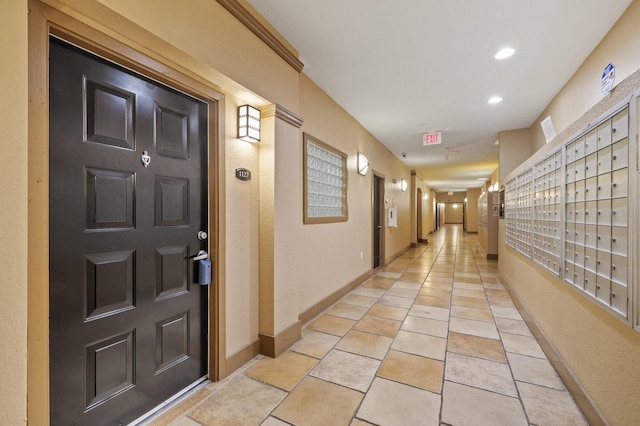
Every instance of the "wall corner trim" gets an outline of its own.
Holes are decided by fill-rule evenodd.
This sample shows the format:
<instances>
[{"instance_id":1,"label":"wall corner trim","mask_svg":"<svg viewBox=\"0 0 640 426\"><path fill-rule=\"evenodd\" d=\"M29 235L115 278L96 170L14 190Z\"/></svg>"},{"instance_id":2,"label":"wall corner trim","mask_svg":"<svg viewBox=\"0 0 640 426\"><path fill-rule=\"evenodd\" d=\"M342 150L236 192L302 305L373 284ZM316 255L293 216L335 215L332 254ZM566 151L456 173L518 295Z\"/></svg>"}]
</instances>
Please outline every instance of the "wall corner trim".
<instances>
[{"instance_id":1,"label":"wall corner trim","mask_svg":"<svg viewBox=\"0 0 640 426\"><path fill-rule=\"evenodd\" d=\"M221 5L235 17L269 47L299 73L301 73L304 65L294 53L290 50L281 42L257 19L237 0L216 0Z\"/></svg>"},{"instance_id":2,"label":"wall corner trim","mask_svg":"<svg viewBox=\"0 0 640 426\"><path fill-rule=\"evenodd\" d=\"M260 354L274 358L275 358L281 354L297 341L301 338L302 324L299 320L275 336L271 336L259 334L260 348Z\"/></svg>"}]
</instances>

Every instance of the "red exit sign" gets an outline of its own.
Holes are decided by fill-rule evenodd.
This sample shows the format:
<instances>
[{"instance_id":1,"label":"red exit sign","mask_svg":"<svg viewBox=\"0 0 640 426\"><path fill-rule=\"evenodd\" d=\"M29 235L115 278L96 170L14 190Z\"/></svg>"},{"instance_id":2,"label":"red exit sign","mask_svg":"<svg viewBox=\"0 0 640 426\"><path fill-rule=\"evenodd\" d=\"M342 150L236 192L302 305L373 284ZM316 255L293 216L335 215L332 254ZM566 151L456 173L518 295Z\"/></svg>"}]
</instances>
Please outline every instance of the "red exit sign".
<instances>
[{"instance_id":1,"label":"red exit sign","mask_svg":"<svg viewBox=\"0 0 640 426\"><path fill-rule=\"evenodd\" d=\"M423 145L425 146L430 145L441 144L442 142L442 136L441 132L435 132L431 133L425 133L423 136Z\"/></svg>"}]
</instances>

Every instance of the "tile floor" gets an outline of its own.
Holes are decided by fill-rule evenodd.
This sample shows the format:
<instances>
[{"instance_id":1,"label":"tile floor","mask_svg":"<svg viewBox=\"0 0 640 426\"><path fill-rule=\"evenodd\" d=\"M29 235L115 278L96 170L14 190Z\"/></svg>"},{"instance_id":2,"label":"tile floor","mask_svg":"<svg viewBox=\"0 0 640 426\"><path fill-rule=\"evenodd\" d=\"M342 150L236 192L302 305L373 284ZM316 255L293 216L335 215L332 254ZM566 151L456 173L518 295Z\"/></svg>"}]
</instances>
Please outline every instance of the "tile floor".
<instances>
[{"instance_id":1,"label":"tile floor","mask_svg":"<svg viewBox=\"0 0 640 426\"><path fill-rule=\"evenodd\" d=\"M150 421L152 426L243 425L503 425L586 425L585 419L528 328L496 275L497 261L486 260L474 235L465 235L459 226L447 225L435 235L430 245L409 250L303 328L302 339L276 359L260 356L223 381L201 387Z\"/></svg>"}]
</instances>

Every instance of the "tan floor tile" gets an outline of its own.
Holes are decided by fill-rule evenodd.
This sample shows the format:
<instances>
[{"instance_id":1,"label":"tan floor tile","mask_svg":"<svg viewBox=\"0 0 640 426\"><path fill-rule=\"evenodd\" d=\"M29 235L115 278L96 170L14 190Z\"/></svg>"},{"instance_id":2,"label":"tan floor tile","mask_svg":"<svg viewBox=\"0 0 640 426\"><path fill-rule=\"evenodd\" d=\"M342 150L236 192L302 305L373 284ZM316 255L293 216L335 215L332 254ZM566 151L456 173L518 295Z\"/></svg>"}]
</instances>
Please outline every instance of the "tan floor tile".
<instances>
[{"instance_id":1,"label":"tan floor tile","mask_svg":"<svg viewBox=\"0 0 640 426\"><path fill-rule=\"evenodd\" d=\"M482 309L460 306L451 306L451 316L461 318L476 320L480 321L493 322L494 319L491 310L487 309Z\"/></svg>"},{"instance_id":2,"label":"tan floor tile","mask_svg":"<svg viewBox=\"0 0 640 426\"><path fill-rule=\"evenodd\" d=\"M203 424L214 426L233 425L245 426L260 424L269 414L287 395L284 391L246 377L239 374L223 386L211 396L200 403L189 413L189 417Z\"/></svg>"},{"instance_id":3,"label":"tan floor tile","mask_svg":"<svg viewBox=\"0 0 640 426\"><path fill-rule=\"evenodd\" d=\"M386 295L402 297L413 299L417 296L418 292L418 289L408 289L395 287L395 283L393 287L388 290L387 289ZM417 284L415 285L419 285L421 284Z\"/></svg>"},{"instance_id":4,"label":"tan floor tile","mask_svg":"<svg viewBox=\"0 0 640 426\"><path fill-rule=\"evenodd\" d=\"M503 363L507 362L507 357L500 341L481 337L458 333L454 332L450 332L448 336L447 350L453 352L465 355L473 356Z\"/></svg>"},{"instance_id":5,"label":"tan floor tile","mask_svg":"<svg viewBox=\"0 0 640 426\"><path fill-rule=\"evenodd\" d=\"M388 265L383 268L385 272L403 273L405 272L407 268L407 264L397 264L393 265Z\"/></svg>"},{"instance_id":6,"label":"tan floor tile","mask_svg":"<svg viewBox=\"0 0 640 426\"><path fill-rule=\"evenodd\" d=\"M275 358L263 357L247 369L244 373L247 376L272 385L285 390L289 391L318 363L317 359L293 352L288 351Z\"/></svg>"},{"instance_id":7,"label":"tan floor tile","mask_svg":"<svg viewBox=\"0 0 640 426\"><path fill-rule=\"evenodd\" d=\"M166 426L184 414L197 404L211 395L212 391L206 388L202 388L189 396L172 407L157 418L150 422L148 426Z\"/></svg>"},{"instance_id":8,"label":"tan floor tile","mask_svg":"<svg viewBox=\"0 0 640 426\"><path fill-rule=\"evenodd\" d=\"M336 345L336 349L344 350L345 351L382 360L394 340L392 338L354 330L352 330L344 336L340 342Z\"/></svg>"},{"instance_id":9,"label":"tan floor tile","mask_svg":"<svg viewBox=\"0 0 640 426\"><path fill-rule=\"evenodd\" d=\"M410 309L391 306L378 303L371 307L367 313L367 315L370 315L378 317L391 319L396 320L403 320L406 316L409 310Z\"/></svg>"},{"instance_id":10,"label":"tan floor tile","mask_svg":"<svg viewBox=\"0 0 640 426\"><path fill-rule=\"evenodd\" d=\"M505 294L500 295L494 294L487 294L487 298L488 298L490 304L493 305L508 307L515 307L514 303L510 297L507 292L501 292Z\"/></svg>"},{"instance_id":11,"label":"tan floor tile","mask_svg":"<svg viewBox=\"0 0 640 426\"><path fill-rule=\"evenodd\" d=\"M443 321L449 321L450 313L449 309L442 308L429 306L419 305L414 304L409 311L409 315L438 320Z\"/></svg>"},{"instance_id":12,"label":"tan floor tile","mask_svg":"<svg viewBox=\"0 0 640 426\"><path fill-rule=\"evenodd\" d=\"M496 362L483 359L459 354L452 352L448 352L445 367L445 380L467 385L514 397L518 396L517 390L508 365L503 363Z\"/></svg>"},{"instance_id":13,"label":"tan floor tile","mask_svg":"<svg viewBox=\"0 0 640 426\"><path fill-rule=\"evenodd\" d=\"M368 308L366 307L343 303L337 303L327 310L325 314L340 317L355 320L359 320L367 312Z\"/></svg>"},{"instance_id":14,"label":"tan floor tile","mask_svg":"<svg viewBox=\"0 0 640 426\"><path fill-rule=\"evenodd\" d=\"M563 383L555 370L547 359L542 359L511 353L507 354L510 366L516 381L539 385L559 390L565 391L566 389Z\"/></svg>"},{"instance_id":15,"label":"tan floor tile","mask_svg":"<svg viewBox=\"0 0 640 426\"><path fill-rule=\"evenodd\" d=\"M356 321L338 317L327 315L323 315L307 326L308 329L340 336L344 336L356 322Z\"/></svg>"},{"instance_id":16,"label":"tan floor tile","mask_svg":"<svg viewBox=\"0 0 640 426\"><path fill-rule=\"evenodd\" d=\"M404 297L385 295L379 299L379 303L385 305L398 307L405 308L410 308L413 303L413 299L409 299Z\"/></svg>"},{"instance_id":17,"label":"tan floor tile","mask_svg":"<svg viewBox=\"0 0 640 426\"><path fill-rule=\"evenodd\" d=\"M403 289L414 290L417 292L422 287L422 283L413 283L405 282L398 280L393 285L390 289L390 290L397 289Z\"/></svg>"},{"instance_id":18,"label":"tan floor tile","mask_svg":"<svg viewBox=\"0 0 640 426\"><path fill-rule=\"evenodd\" d=\"M527 413L532 424L543 425L587 425L587 423L572 397L568 392L551 389L526 383L518 382L518 387Z\"/></svg>"},{"instance_id":19,"label":"tan floor tile","mask_svg":"<svg viewBox=\"0 0 640 426\"><path fill-rule=\"evenodd\" d=\"M381 362L371 358L350 353L338 350L333 350L311 371L310 376L318 378L356 390L366 392L374 378Z\"/></svg>"},{"instance_id":20,"label":"tan floor tile","mask_svg":"<svg viewBox=\"0 0 640 426\"><path fill-rule=\"evenodd\" d=\"M523 320L520 314L515 307L505 307L493 305L491 307L494 317L499 318L505 318L517 320Z\"/></svg>"},{"instance_id":21,"label":"tan floor tile","mask_svg":"<svg viewBox=\"0 0 640 426\"><path fill-rule=\"evenodd\" d=\"M300 340L291 346L290 350L317 358L323 358L335 345L339 341L340 337L303 328L302 332L302 336Z\"/></svg>"},{"instance_id":22,"label":"tan floor tile","mask_svg":"<svg viewBox=\"0 0 640 426\"><path fill-rule=\"evenodd\" d=\"M289 424L282 421L274 417L268 417L264 422L259 425L262 426L289 426Z\"/></svg>"},{"instance_id":23,"label":"tan floor tile","mask_svg":"<svg viewBox=\"0 0 640 426\"><path fill-rule=\"evenodd\" d=\"M505 333L501 333L501 336L505 350L509 352L545 359L546 357L544 353L534 337Z\"/></svg>"},{"instance_id":24,"label":"tan floor tile","mask_svg":"<svg viewBox=\"0 0 640 426\"><path fill-rule=\"evenodd\" d=\"M452 298L452 304L454 305L470 307L478 308L483 309L489 309L489 304L487 300L466 297L453 295Z\"/></svg>"},{"instance_id":25,"label":"tan floor tile","mask_svg":"<svg viewBox=\"0 0 640 426\"><path fill-rule=\"evenodd\" d=\"M352 291L351 294L355 294L359 295L372 297L379 298L385 294L385 290L384 289L380 289L360 286Z\"/></svg>"},{"instance_id":26,"label":"tan floor tile","mask_svg":"<svg viewBox=\"0 0 640 426\"><path fill-rule=\"evenodd\" d=\"M353 329L370 333L391 337L395 337L403 322L369 315L365 315L359 322L354 325Z\"/></svg>"},{"instance_id":27,"label":"tan floor tile","mask_svg":"<svg viewBox=\"0 0 640 426\"><path fill-rule=\"evenodd\" d=\"M292 424L313 426L340 425L348 425L365 395L360 392L353 390L315 378L309 377L301 382L276 409L272 414L276 417Z\"/></svg>"},{"instance_id":28,"label":"tan floor tile","mask_svg":"<svg viewBox=\"0 0 640 426\"><path fill-rule=\"evenodd\" d=\"M417 387L437 393L440 393L444 371L444 362L432 359L397 351L391 350L384 359L377 374L378 376Z\"/></svg>"},{"instance_id":29,"label":"tan floor tile","mask_svg":"<svg viewBox=\"0 0 640 426\"><path fill-rule=\"evenodd\" d=\"M350 426L371 426L372 424L356 418L354 418L350 424Z\"/></svg>"},{"instance_id":30,"label":"tan floor tile","mask_svg":"<svg viewBox=\"0 0 640 426\"><path fill-rule=\"evenodd\" d=\"M500 318L496 317L495 320L496 325L499 331L507 333L524 335L529 336L534 336L531 332L524 321L520 320L516 320L505 318Z\"/></svg>"},{"instance_id":31,"label":"tan floor tile","mask_svg":"<svg viewBox=\"0 0 640 426\"><path fill-rule=\"evenodd\" d=\"M444 361L445 357L447 339L428 335L400 330L397 336L394 340L391 348L395 350Z\"/></svg>"},{"instance_id":32,"label":"tan floor tile","mask_svg":"<svg viewBox=\"0 0 640 426\"><path fill-rule=\"evenodd\" d=\"M426 281L425 279L424 285L426 285L429 283L433 283L450 284L450 286L453 282L453 278L449 277L441 277L428 275ZM447 287L450 289L451 287L452 286Z\"/></svg>"},{"instance_id":33,"label":"tan floor tile","mask_svg":"<svg viewBox=\"0 0 640 426\"><path fill-rule=\"evenodd\" d=\"M445 380L443 392L442 421L447 424L454 425L493 425L524 426L528 425L521 403L517 398L507 396L451 382Z\"/></svg>"},{"instance_id":34,"label":"tan floor tile","mask_svg":"<svg viewBox=\"0 0 640 426\"><path fill-rule=\"evenodd\" d=\"M455 317L451 317L449 323L449 328L451 332L454 332L499 340L500 336L494 323L490 322L479 321L460 318Z\"/></svg>"},{"instance_id":35,"label":"tan floor tile","mask_svg":"<svg viewBox=\"0 0 640 426\"><path fill-rule=\"evenodd\" d=\"M447 338L448 334L448 322L408 315L403 323L401 329L407 331L425 334L438 337Z\"/></svg>"},{"instance_id":36,"label":"tan floor tile","mask_svg":"<svg viewBox=\"0 0 640 426\"><path fill-rule=\"evenodd\" d=\"M463 282L465 283L469 283L482 284L482 281L480 277L478 275L477 278L461 277L460 278L456 277L455 276L455 281Z\"/></svg>"},{"instance_id":37,"label":"tan floor tile","mask_svg":"<svg viewBox=\"0 0 640 426\"><path fill-rule=\"evenodd\" d=\"M456 280L453 284L453 288L456 289L472 290L477 291L486 291L482 284L469 283L465 282L461 282Z\"/></svg>"},{"instance_id":38,"label":"tan floor tile","mask_svg":"<svg viewBox=\"0 0 640 426\"><path fill-rule=\"evenodd\" d=\"M419 295L422 296L429 296L436 297L444 299L450 299L451 297L451 291L446 289L440 289L428 287L424 287L420 290Z\"/></svg>"},{"instance_id":39,"label":"tan floor tile","mask_svg":"<svg viewBox=\"0 0 640 426\"><path fill-rule=\"evenodd\" d=\"M362 307L369 308L378 301L378 298L366 296L355 294L350 294L340 299L340 303L353 305Z\"/></svg>"},{"instance_id":40,"label":"tan floor tile","mask_svg":"<svg viewBox=\"0 0 640 426\"><path fill-rule=\"evenodd\" d=\"M402 275L399 279L400 281L414 283L423 283L427 275L422 273L417 273L407 272Z\"/></svg>"},{"instance_id":41,"label":"tan floor tile","mask_svg":"<svg viewBox=\"0 0 640 426\"><path fill-rule=\"evenodd\" d=\"M447 290L447 291L451 292L452 288L452 281L448 280L449 281L427 281L429 280L425 281L422 287L423 289L427 288L443 290Z\"/></svg>"},{"instance_id":42,"label":"tan floor tile","mask_svg":"<svg viewBox=\"0 0 640 426\"><path fill-rule=\"evenodd\" d=\"M458 289L454 288L452 292L453 296L457 296L471 298L486 300L486 295L484 291L480 291L468 290Z\"/></svg>"},{"instance_id":43,"label":"tan floor tile","mask_svg":"<svg viewBox=\"0 0 640 426\"><path fill-rule=\"evenodd\" d=\"M440 395L399 383L380 378L376 378L358 410L357 417L375 424L384 425L414 425L439 426L439 414L441 402Z\"/></svg>"},{"instance_id":44,"label":"tan floor tile","mask_svg":"<svg viewBox=\"0 0 640 426\"><path fill-rule=\"evenodd\" d=\"M419 296L415 299L414 303L418 305L433 306L433 307L448 308L450 307L450 303L449 299L445 299L436 297L428 296Z\"/></svg>"},{"instance_id":45,"label":"tan floor tile","mask_svg":"<svg viewBox=\"0 0 640 426\"><path fill-rule=\"evenodd\" d=\"M362 287L366 287L387 290L392 286L396 280L395 278L391 278L374 276L363 284L362 283Z\"/></svg>"}]
</instances>

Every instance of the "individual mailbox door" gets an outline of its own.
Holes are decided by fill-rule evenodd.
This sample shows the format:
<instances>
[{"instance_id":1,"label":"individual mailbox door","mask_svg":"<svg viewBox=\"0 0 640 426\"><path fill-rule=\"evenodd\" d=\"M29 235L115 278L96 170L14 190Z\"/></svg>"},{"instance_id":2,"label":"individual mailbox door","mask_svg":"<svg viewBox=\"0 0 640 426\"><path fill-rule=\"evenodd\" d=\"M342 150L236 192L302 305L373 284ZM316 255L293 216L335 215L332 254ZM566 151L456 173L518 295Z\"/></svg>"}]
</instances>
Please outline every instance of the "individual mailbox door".
<instances>
[{"instance_id":1,"label":"individual mailbox door","mask_svg":"<svg viewBox=\"0 0 640 426\"><path fill-rule=\"evenodd\" d=\"M601 148L610 145L611 141L611 121L607 120L601 124L597 129L598 147Z\"/></svg>"},{"instance_id":2,"label":"individual mailbox door","mask_svg":"<svg viewBox=\"0 0 640 426\"><path fill-rule=\"evenodd\" d=\"M623 256L627 256L628 252L628 228L624 227L611 227L611 253Z\"/></svg>"},{"instance_id":3,"label":"individual mailbox door","mask_svg":"<svg viewBox=\"0 0 640 426\"><path fill-rule=\"evenodd\" d=\"M586 184L585 180L578 180L572 185L575 185L575 201L578 202L585 201L585 184Z\"/></svg>"},{"instance_id":4,"label":"individual mailbox door","mask_svg":"<svg viewBox=\"0 0 640 426\"><path fill-rule=\"evenodd\" d=\"M567 223L575 223L575 203L567 203L566 206L566 213L565 218Z\"/></svg>"},{"instance_id":5,"label":"individual mailbox door","mask_svg":"<svg viewBox=\"0 0 640 426\"><path fill-rule=\"evenodd\" d=\"M611 222L612 226L627 226L628 202L627 198L619 198L611 200Z\"/></svg>"},{"instance_id":6,"label":"individual mailbox door","mask_svg":"<svg viewBox=\"0 0 640 426\"><path fill-rule=\"evenodd\" d=\"M585 178L585 160L584 158L580 158L575 161L574 165L575 171L575 180L577 181L581 180Z\"/></svg>"},{"instance_id":7,"label":"individual mailbox door","mask_svg":"<svg viewBox=\"0 0 640 426\"><path fill-rule=\"evenodd\" d=\"M597 226L597 249L602 250L609 252L611 251L611 228L605 225L603 226Z\"/></svg>"},{"instance_id":8,"label":"individual mailbox door","mask_svg":"<svg viewBox=\"0 0 640 426\"><path fill-rule=\"evenodd\" d=\"M575 233L575 238L574 242L577 244L584 245L585 235L585 224L581 223L576 223L575 226L575 230L574 235Z\"/></svg>"},{"instance_id":9,"label":"individual mailbox door","mask_svg":"<svg viewBox=\"0 0 640 426\"><path fill-rule=\"evenodd\" d=\"M590 178L585 181L585 201L593 201L597 199L598 192L597 189L597 177L595 176Z\"/></svg>"},{"instance_id":10,"label":"individual mailbox door","mask_svg":"<svg viewBox=\"0 0 640 426\"><path fill-rule=\"evenodd\" d=\"M597 279L595 273L590 271L585 271L584 276L584 289L585 291L593 296L595 296L596 292Z\"/></svg>"},{"instance_id":11,"label":"individual mailbox door","mask_svg":"<svg viewBox=\"0 0 640 426\"><path fill-rule=\"evenodd\" d=\"M628 139L626 138L613 144L611 150L611 156L612 170L628 167L628 156L629 152L628 147Z\"/></svg>"},{"instance_id":12,"label":"individual mailbox door","mask_svg":"<svg viewBox=\"0 0 640 426\"><path fill-rule=\"evenodd\" d=\"M584 289L584 276L585 272L583 268L579 267L576 265L574 272L574 279L573 284L578 287L582 289Z\"/></svg>"},{"instance_id":13,"label":"individual mailbox door","mask_svg":"<svg viewBox=\"0 0 640 426\"><path fill-rule=\"evenodd\" d=\"M566 183L576 182L575 181L575 164L576 163L572 162L571 163L567 163L566 170Z\"/></svg>"},{"instance_id":14,"label":"individual mailbox door","mask_svg":"<svg viewBox=\"0 0 640 426\"><path fill-rule=\"evenodd\" d=\"M595 248L597 248L597 226L592 224L590 224L585 226L585 230L584 241L586 247Z\"/></svg>"},{"instance_id":15,"label":"individual mailbox door","mask_svg":"<svg viewBox=\"0 0 640 426\"><path fill-rule=\"evenodd\" d=\"M611 198L620 198L628 196L628 168L616 170L610 175L612 176L611 191Z\"/></svg>"},{"instance_id":16,"label":"individual mailbox door","mask_svg":"<svg viewBox=\"0 0 640 426\"><path fill-rule=\"evenodd\" d=\"M585 206L584 211L584 222L587 224L594 224L594 226L597 222L597 202L595 201L589 201L584 203Z\"/></svg>"},{"instance_id":17,"label":"individual mailbox door","mask_svg":"<svg viewBox=\"0 0 640 426\"><path fill-rule=\"evenodd\" d=\"M597 161L597 153L593 153L588 155L585 160L585 177L588 177L587 178L596 176L598 172Z\"/></svg>"},{"instance_id":18,"label":"individual mailbox door","mask_svg":"<svg viewBox=\"0 0 640 426\"><path fill-rule=\"evenodd\" d=\"M611 171L611 146L606 146L608 147L603 148L598 151L598 174L605 173Z\"/></svg>"},{"instance_id":19,"label":"individual mailbox door","mask_svg":"<svg viewBox=\"0 0 640 426\"><path fill-rule=\"evenodd\" d=\"M576 158L575 146L575 142L570 142L566 147L566 157L565 164L569 164L574 162Z\"/></svg>"},{"instance_id":20,"label":"individual mailbox door","mask_svg":"<svg viewBox=\"0 0 640 426\"><path fill-rule=\"evenodd\" d=\"M611 280L626 285L628 277L627 274L627 267L628 261L626 256L612 255L611 258Z\"/></svg>"},{"instance_id":21,"label":"individual mailbox door","mask_svg":"<svg viewBox=\"0 0 640 426\"><path fill-rule=\"evenodd\" d=\"M611 173L605 173L598 176L598 199L605 199L611 197Z\"/></svg>"},{"instance_id":22,"label":"individual mailbox door","mask_svg":"<svg viewBox=\"0 0 640 426\"><path fill-rule=\"evenodd\" d=\"M597 224L602 225L611 226L611 219L612 215L611 210L611 200L605 199L606 200L601 200L597 202Z\"/></svg>"},{"instance_id":23,"label":"individual mailbox door","mask_svg":"<svg viewBox=\"0 0 640 426\"><path fill-rule=\"evenodd\" d=\"M585 140L585 154L588 155L597 151L598 147L597 146L597 129L593 129L586 135Z\"/></svg>"},{"instance_id":24,"label":"individual mailbox door","mask_svg":"<svg viewBox=\"0 0 640 426\"><path fill-rule=\"evenodd\" d=\"M576 198L576 186L575 182L571 183L568 183L566 186L567 189L566 194L566 199L567 203L571 203L575 202Z\"/></svg>"},{"instance_id":25,"label":"individual mailbox door","mask_svg":"<svg viewBox=\"0 0 640 426\"><path fill-rule=\"evenodd\" d=\"M574 277L575 266L574 265L570 260L565 260L564 276L566 282L573 283Z\"/></svg>"},{"instance_id":26,"label":"individual mailbox door","mask_svg":"<svg viewBox=\"0 0 640 426\"><path fill-rule=\"evenodd\" d=\"M585 203L583 202L576 202L574 205L575 211L574 209L574 214L575 222L578 223L584 223L585 217Z\"/></svg>"},{"instance_id":27,"label":"individual mailbox door","mask_svg":"<svg viewBox=\"0 0 640 426\"><path fill-rule=\"evenodd\" d=\"M626 317L628 310L628 291L627 286L616 282L611 282L611 307L622 314Z\"/></svg>"},{"instance_id":28,"label":"individual mailbox door","mask_svg":"<svg viewBox=\"0 0 640 426\"><path fill-rule=\"evenodd\" d=\"M622 139L628 137L628 133L629 129L628 124L628 111L627 109L615 115L612 119L612 143Z\"/></svg>"},{"instance_id":29,"label":"individual mailbox door","mask_svg":"<svg viewBox=\"0 0 640 426\"><path fill-rule=\"evenodd\" d=\"M587 247L583 250L585 251L584 262L584 266L585 270L591 271L595 273L596 272L597 258L597 249ZM593 283L595 290L595 279Z\"/></svg>"},{"instance_id":30,"label":"individual mailbox door","mask_svg":"<svg viewBox=\"0 0 640 426\"><path fill-rule=\"evenodd\" d=\"M575 155L575 159L577 159L581 158L585 156L585 138L583 137L575 141L574 146Z\"/></svg>"},{"instance_id":31,"label":"individual mailbox door","mask_svg":"<svg viewBox=\"0 0 640 426\"><path fill-rule=\"evenodd\" d=\"M597 252L597 259L596 270L597 274L607 278L607 279L611 279L611 253L599 250Z\"/></svg>"},{"instance_id":32,"label":"individual mailbox door","mask_svg":"<svg viewBox=\"0 0 640 426\"><path fill-rule=\"evenodd\" d=\"M600 275L596 275L596 297L608 306L610 305L611 301L611 281L606 277Z\"/></svg>"},{"instance_id":33,"label":"individual mailbox door","mask_svg":"<svg viewBox=\"0 0 640 426\"><path fill-rule=\"evenodd\" d=\"M585 257L585 248L583 245L575 243L574 248L574 263L576 266L584 267Z\"/></svg>"}]
</instances>

